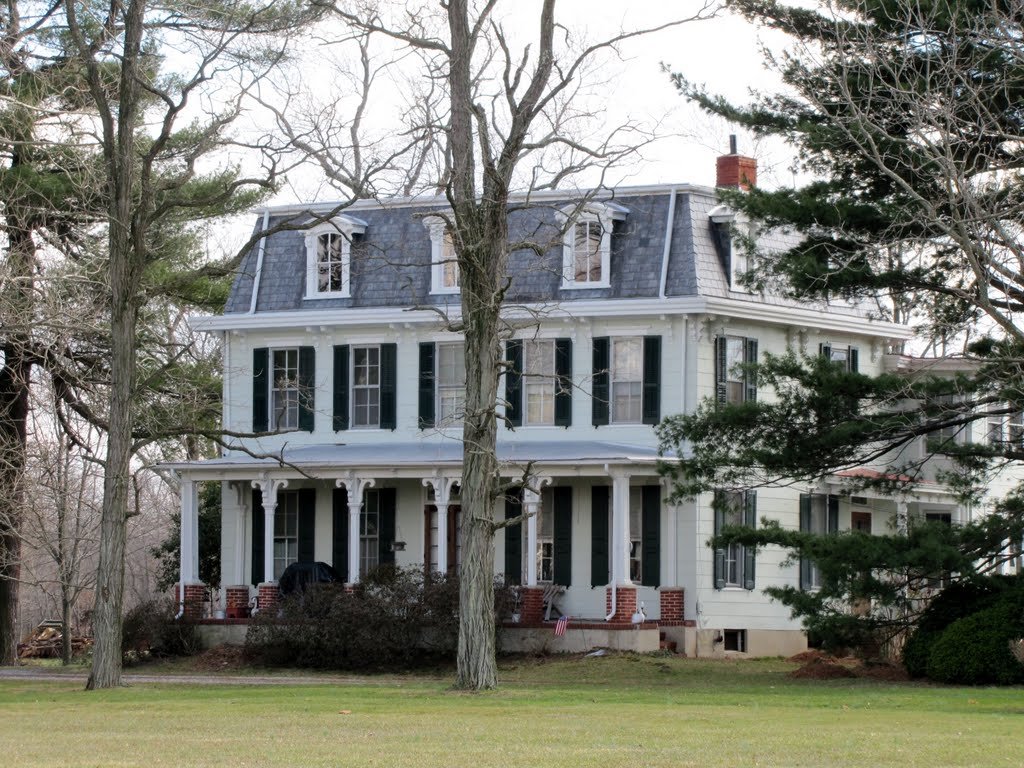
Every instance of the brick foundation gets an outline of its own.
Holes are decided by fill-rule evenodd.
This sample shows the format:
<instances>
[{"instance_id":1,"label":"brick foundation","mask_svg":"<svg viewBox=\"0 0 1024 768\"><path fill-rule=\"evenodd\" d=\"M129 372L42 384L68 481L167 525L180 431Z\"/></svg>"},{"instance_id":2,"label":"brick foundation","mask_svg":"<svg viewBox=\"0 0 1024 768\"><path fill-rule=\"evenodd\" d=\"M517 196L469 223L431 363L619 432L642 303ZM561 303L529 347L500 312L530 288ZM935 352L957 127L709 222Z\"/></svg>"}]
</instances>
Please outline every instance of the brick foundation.
<instances>
[{"instance_id":1,"label":"brick foundation","mask_svg":"<svg viewBox=\"0 0 1024 768\"><path fill-rule=\"evenodd\" d=\"M266 611L274 607L278 601L279 597L279 591L277 581L261 583L258 588L258 605L260 611Z\"/></svg>"},{"instance_id":2,"label":"brick foundation","mask_svg":"<svg viewBox=\"0 0 1024 768\"><path fill-rule=\"evenodd\" d=\"M249 616L249 610L250 590L247 585L225 587L226 618L230 619L245 618Z\"/></svg>"},{"instance_id":3,"label":"brick foundation","mask_svg":"<svg viewBox=\"0 0 1024 768\"><path fill-rule=\"evenodd\" d=\"M684 618L684 589L681 587L663 587L659 589L660 599L660 620L666 622L681 622Z\"/></svg>"},{"instance_id":4,"label":"brick foundation","mask_svg":"<svg viewBox=\"0 0 1024 768\"><path fill-rule=\"evenodd\" d=\"M524 626L538 626L543 622L544 616L544 607L543 600L544 590L536 587L522 587L519 589L520 595L520 624Z\"/></svg>"},{"instance_id":5,"label":"brick foundation","mask_svg":"<svg viewBox=\"0 0 1024 768\"><path fill-rule=\"evenodd\" d=\"M202 618L204 598L205 596L205 585L201 583L189 583L185 585L185 592L183 608L183 614L184 618L195 620ZM181 582L175 584L175 603L181 606Z\"/></svg>"},{"instance_id":6,"label":"brick foundation","mask_svg":"<svg viewBox=\"0 0 1024 768\"><path fill-rule=\"evenodd\" d=\"M605 625L612 628L626 628L632 626L632 618L637 608L637 591L635 587L627 586L620 586L616 590L617 594L616 601L617 602L615 615ZM606 614L612 611L612 587L608 586L606 590Z\"/></svg>"}]
</instances>

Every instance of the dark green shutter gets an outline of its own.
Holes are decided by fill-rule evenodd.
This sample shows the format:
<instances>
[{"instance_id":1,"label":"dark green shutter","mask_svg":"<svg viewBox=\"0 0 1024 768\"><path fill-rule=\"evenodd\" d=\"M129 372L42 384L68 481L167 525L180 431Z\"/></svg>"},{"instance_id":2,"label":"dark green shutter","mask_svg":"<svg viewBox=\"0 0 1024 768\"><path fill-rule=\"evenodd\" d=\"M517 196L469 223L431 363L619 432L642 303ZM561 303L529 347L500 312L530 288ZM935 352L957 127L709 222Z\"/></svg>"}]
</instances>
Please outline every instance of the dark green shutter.
<instances>
[{"instance_id":1,"label":"dark green shutter","mask_svg":"<svg viewBox=\"0 0 1024 768\"><path fill-rule=\"evenodd\" d=\"M397 423L397 345L393 343L380 344L380 429L386 429L395 430Z\"/></svg>"},{"instance_id":2,"label":"dark green shutter","mask_svg":"<svg viewBox=\"0 0 1024 768\"><path fill-rule=\"evenodd\" d=\"M269 348L255 348L253 352L253 364L252 431L258 433L267 431L269 423L269 399L270 373Z\"/></svg>"},{"instance_id":3,"label":"dark green shutter","mask_svg":"<svg viewBox=\"0 0 1024 768\"><path fill-rule=\"evenodd\" d=\"M264 549L265 513L262 502L262 491L254 488L252 492L251 559L251 567L252 585L257 586L264 581Z\"/></svg>"},{"instance_id":4,"label":"dark green shutter","mask_svg":"<svg viewBox=\"0 0 1024 768\"><path fill-rule=\"evenodd\" d=\"M349 345L339 345L334 347L333 372L333 431L347 430L349 426Z\"/></svg>"},{"instance_id":5,"label":"dark green shutter","mask_svg":"<svg viewBox=\"0 0 1024 768\"><path fill-rule=\"evenodd\" d=\"M837 495L829 495L827 499L827 513L826 530L828 534L838 534L839 498Z\"/></svg>"},{"instance_id":6,"label":"dark green shutter","mask_svg":"<svg viewBox=\"0 0 1024 768\"><path fill-rule=\"evenodd\" d=\"M505 542L504 547L505 559L504 574L506 584L519 585L522 581L522 523L516 523L505 528ZM508 490L505 501L505 520L519 517L522 513L522 488Z\"/></svg>"},{"instance_id":7,"label":"dark green shutter","mask_svg":"<svg viewBox=\"0 0 1024 768\"><path fill-rule=\"evenodd\" d=\"M723 336L719 336L715 338L715 381L716 401L720 404L726 404L728 401L728 392L727 388L728 374L728 350L727 337Z\"/></svg>"},{"instance_id":8,"label":"dark green shutter","mask_svg":"<svg viewBox=\"0 0 1024 768\"><path fill-rule=\"evenodd\" d=\"M754 402L757 398L757 379L756 372L749 368L757 363L758 355L758 340L749 338L745 340L744 353L744 361L747 367L744 371L744 400L747 402Z\"/></svg>"},{"instance_id":9,"label":"dark green shutter","mask_svg":"<svg viewBox=\"0 0 1024 768\"><path fill-rule=\"evenodd\" d=\"M378 563L394 563L395 505L396 496L394 488L381 488L377 493L380 517L380 527L377 542L379 548L378 553Z\"/></svg>"},{"instance_id":10,"label":"dark green shutter","mask_svg":"<svg viewBox=\"0 0 1024 768\"><path fill-rule=\"evenodd\" d=\"M610 374L610 340L606 337L593 339L592 392L592 423L595 427L609 424L610 404Z\"/></svg>"},{"instance_id":11,"label":"dark green shutter","mask_svg":"<svg viewBox=\"0 0 1024 768\"><path fill-rule=\"evenodd\" d=\"M418 422L420 430L435 427L435 352L436 346L432 341L419 344L419 376L418 399Z\"/></svg>"},{"instance_id":12,"label":"dark green shutter","mask_svg":"<svg viewBox=\"0 0 1024 768\"><path fill-rule=\"evenodd\" d=\"M725 548L717 544L714 550L713 571L713 578L714 588L720 590L725 587ZM718 537L724 524L725 506L727 502L727 495L723 491L715 490L713 501L714 525L714 536Z\"/></svg>"},{"instance_id":13,"label":"dark green shutter","mask_svg":"<svg viewBox=\"0 0 1024 768\"><path fill-rule=\"evenodd\" d=\"M552 489L553 505L553 583L567 587L571 585L572 559L572 488L568 486L557 486Z\"/></svg>"},{"instance_id":14,"label":"dark green shutter","mask_svg":"<svg viewBox=\"0 0 1024 768\"><path fill-rule=\"evenodd\" d=\"M505 373L506 425L510 427L522 426L522 380L523 358L523 340L509 340L506 344L506 355L508 367Z\"/></svg>"},{"instance_id":15,"label":"dark green shutter","mask_svg":"<svg viewBox=\"0 0 1024 768\"><path fill-rule=\"evenodd\" d=\"M645 336L643 340L643 374L642 397L642 423L655 426L660 420L661 349L661 336Z\"/></svg>"},{"instance_id":16,"label":"dark green shutter","mask_svg":"<svg viewBox=\"0 0 1024 768\"><path fill-rule=\"evenodd\" d=\"M383 488L378 491L379 515L379 564L393 564L395 560L394 544L396 535L396 488Z\"/></svg>"},{"instance_id":17,"label":"dark green shutter","mask_svg":"<svg viewBox=\"0 0 1024 768\"><path fill-rule=\"evenodd\" d=\"M298 351L298 374L299 396L298 429L302 431L314 432L315 422L315 349L311 346L301 346Z\"/></svg>"},{"instance_id":18,"label":"dark green shutter","mask_svg":"<svg viewBox=\"0 0 1024 768\"><path fill-rule=\"evenodd\" d=\"M827 360L831 361L831 345L829 344L823 343L819 345L819 354Z\"/></svg>"},{"instance_id":19,"label":"dark green shutter","mask_svg":"<svg viewBox=\"0 0 1024 768\"><path fill-rule=\"evenodd\" d=\"M660 533L661 511L660 486L642 486L641 522L641 547L642 575L641 582L643 586L660 587Z\"/></svg>"},{"instance_id":20,"label":"dark green shutter","mask_svg":"<svg viewBox=\"0 0 1024 768\"><path fill-rule=\"evenodd\" d=\"M859 350L855 347L850 347L848 354L848 364L850 372L859 372Z\"/></svg>"},{"instance_id":21,"label":"dark green shutter","mask_svg":"<svg viewBox=\"0 0 1024 768\"><path fill-rule=\"evenodd\" d=\"M609 563L609 504L610 490L608 486L595 486L591 486L591 525L592 539L591 562L591 587L606 586L610 582Z\"/></svg>"},{"instance_id":22,"label":"dark green shutter","mask_svg":"<svg viewBox=\"0 0 1024 768\"><path fill-rule=\"evenodd\" d=\"M298 491L298 536L297 561L301 563L311 563L315 561L315 529L316 507L316 490L312 488L303 488Z\"/></svg>"},{"instance_id":23,"label":"dark green shutter","mask_svg":"<svg viewBox=\"0 0 1024 768\"><path fill-rule=\"evenodd\" d=\"M808 494L800 494L799 501L799 521L800 531L805 533L811 531L812 500L812 496ZM799 576L800 582L800 589L805 590L809 589L811 585L811 561L807 558L801 555L800 560L800 572Z\"/></svg>"},{"instance_id":24,"label":"dark green shutter","mask_svg":"<svg viewBox=\"0 0 1024 768\"><path fill-rule=\"evenodd\" d=\"M556 384L554 408L554 426L571 427L572 419L572 344L571 339L555 339L555 362Z\"/></svg>"},{"instance_id":25,"label":"dark green shutter","mask_svg":"<svg viewBox=\"0 0 1024 768\"><path fill-rule=\"evenodd\" d=\"M332 565L344 581L348 582L348 535L349 517L347 489L343 487L339 488L335 487L332 493Z\"/></svg>"},{"instance_id":26,"label":"dark green shutter","mask_svg":"<svg viewBox=\"0 0 1024 768\"><path fill-rule=\"evenodd\" d=\"M755 589L755 564L756 548L752 546L743 546L744 562L744 589L751 590ZM756 491L747 491L743 493L744 511L744 524L750 528L756 528L757 521L756 504Z\"/></svg>"}]
</instances>

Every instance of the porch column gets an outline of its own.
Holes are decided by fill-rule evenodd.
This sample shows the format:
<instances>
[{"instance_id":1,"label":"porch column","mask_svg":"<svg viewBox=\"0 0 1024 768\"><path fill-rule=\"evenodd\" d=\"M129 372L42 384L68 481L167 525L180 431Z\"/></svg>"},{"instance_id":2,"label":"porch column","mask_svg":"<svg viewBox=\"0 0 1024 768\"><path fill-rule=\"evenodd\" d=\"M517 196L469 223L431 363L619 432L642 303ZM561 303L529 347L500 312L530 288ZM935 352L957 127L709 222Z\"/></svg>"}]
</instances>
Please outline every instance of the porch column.
<instances>
[{"instance_id":1,"label":"porch column","mask_svg":"<svg viewBox=\"0 0 1024 768\"><path fill-rule=\"evenodd\" d=\"M360 477L350 473L347 477L337 479L335 483L336 487L346 487L348 502L348 566L347 583L354 584L359 582L360 568L360 522L365 490L375 485L375 479Z\"/></svg>"},{"instance_id":2,"label":"porch column","mask_svg":"<svg viewBox=\"0 0 1024 768\"><path fill-rule=\"evenodd\" d=\"M262 503L264 510L264 583L269 584L276 583L274 576L274 521L279 490L288 486L288 480L270 477L268 473L264 473L260 478L252 481L252 486L261 491Z\"/></svg>"},{"instance_id":3,"label":"porch column","mask_svg":"<svg viewBox=\"0 0 1024 768\"><path fill-rule=\"evenodd\" d=\"M896 520L897 532L905 535L908 530L908 504L905 497L897 497L896 506Z\"/></svg>"},{"instance_id":4,"label":"porch column","mask_svg":"<svg viewBox=\"0 0 1024 768\"><path fill-rule=\"evenodd\" d=\"M540 506L540 497L538 491L526 487L523 491L523 511L526 516L527 546L525 582L526 586L534 588L537 584L537 518Z\"/></svg>"},{"instance_id":5,"label":"porch column","mask_svg":"<svg viewBox=\"0 0 1024 768\"><path fill-rule=\"evenodd\" d=\"M678 504L668 502L672 489L672 481L668 478L661 478L661 490L666 512L666 525L663 540L667 563L666 585L671 586L678 585L678 524L679 508Z\"/></svg>"},{"instance_id":6,"label":"porch column","mask_svg":"<svg viewBox=\"0 0 1024 768\"><path fill-rule=\"evenodd\" d=\"M245 572L246 526L249 514L247 486L243 482L233 481L228 483L229 488L234 491L237 511L235 532L234 559L232 566L232 585L242 585L248 583Z\"/></svg>"},{"instance_id":7,"label":"porch column","mask_svg":"<svg viewBox=\"0 0 1024 768\"><path fill-rule=\"evenodd\" d=\"M611 536L612 566L611 571L612 583L618 585L631 585L630 572L630 548L629 505L630 475L622 472L612 473L612 527Z\"/></svg>"},{"instance_id":8,"label":"porch column","mask_svg":"<svg viewBox=\"0 0 1024 768\"><path fill-rule=\"evenodd\" d=\"M198 583L198 493L197 485L191 475L181 475L180 554L180 573L182 584Z\"/></svg>"},{"instance_id":9,"label":"porch column","mask_svg":"<svg viewBox=\"0 0 1024 768\"><path fill-rule=\"evenodd\" d=\"M452 491L455 486L461 483L461 477L444 476L439 473L432 477L423 478L422 483L425 487L432 487L434 494L434 505L437 511L437 568L439 573L446 573L449 566L448 539L448 514Z\"/></svg>"}]
</instances>

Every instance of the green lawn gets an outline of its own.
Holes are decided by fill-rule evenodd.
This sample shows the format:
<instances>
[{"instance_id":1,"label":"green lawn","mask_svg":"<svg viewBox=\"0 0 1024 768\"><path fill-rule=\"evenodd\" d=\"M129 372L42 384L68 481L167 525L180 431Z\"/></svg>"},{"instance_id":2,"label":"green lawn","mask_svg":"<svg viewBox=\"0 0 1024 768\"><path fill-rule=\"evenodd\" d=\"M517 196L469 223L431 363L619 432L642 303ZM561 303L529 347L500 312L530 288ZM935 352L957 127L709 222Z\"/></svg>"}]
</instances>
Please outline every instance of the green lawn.
<instances>
[{"instance_id":1,"label":"green lawn","mask_svg":"<svg viewBox=\"0 0 1024 768\"><path fill-rule=\"evenodd\" d=\"M780 661L716 662L650 657L614 657L505 664L501 690L483 695L454 694L442 683L417 677L335 686L251 686L136 685L120 690L89 694L65 682L0 682L0 765L21 766L159 765L304 766L659 766L969 766L1024 765L1024 693L1023 689L958 688L882 683L867 680L797 681L786 676L794 666Z\"/></svg>"}]
</instances>

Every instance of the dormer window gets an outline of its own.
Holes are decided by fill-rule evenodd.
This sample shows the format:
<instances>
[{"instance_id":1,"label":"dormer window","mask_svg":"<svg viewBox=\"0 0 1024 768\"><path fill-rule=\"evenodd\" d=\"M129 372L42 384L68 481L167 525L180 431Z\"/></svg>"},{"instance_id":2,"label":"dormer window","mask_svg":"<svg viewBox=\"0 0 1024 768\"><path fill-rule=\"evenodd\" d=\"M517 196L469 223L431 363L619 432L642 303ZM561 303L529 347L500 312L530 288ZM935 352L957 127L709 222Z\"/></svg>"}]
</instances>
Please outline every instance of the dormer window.
<instances>
[{"instance_id":1,"label":"dormer window","mask_svg":"<svg viewBox=\"0 0 1024 768\"><path fill-rule=\"evenodd\" d=\"M614 221L624 219L627 212L625 208L611 203L592 203L582 207L570 206L559 211L565 222L565 232L563 246L563 288L601 288L610 286L610 267L611 241Z\"/></svg>"},{"instance_id":2,"label":"dormer window","mask_svg":"<svg viewBox=\"0 0 1024 768\"><path fill-rule=\"evenodd\" d=\"M730 290L748 292L749 290L743 283L743 278L748 269L748 257L743 242L737 242L743 233L750 237L754 236L754 229L748 218L741 214L738 215L725 205L719 205L712 210L709 215L712 238L726 277Z\"/></svg>"},{"instance_id":3,"label":"dormer window","mask_svg":"<svg viewBox=\"0 0 1024 768\"><path fill-rule=\"evenodd\" d=\"M346 298L351 296L351 245L353 236L364 233L367 225L364 221L347 215L340 215L316 225L307 230L305 239L307 262L306 298Z\"/></svg>"},{"instance_id":4,"label":"dormer window","mask_svg":"<svg viewBox=\"0 0 1024 768\"><path fill-rule=\"evenodd\" d=\"M460 288L460 276L457 256L451 231L446 222L439 217L430 217L423 221L430 234L431 242L431 294L458 293Z\"/></svg>"}]
</instances>

